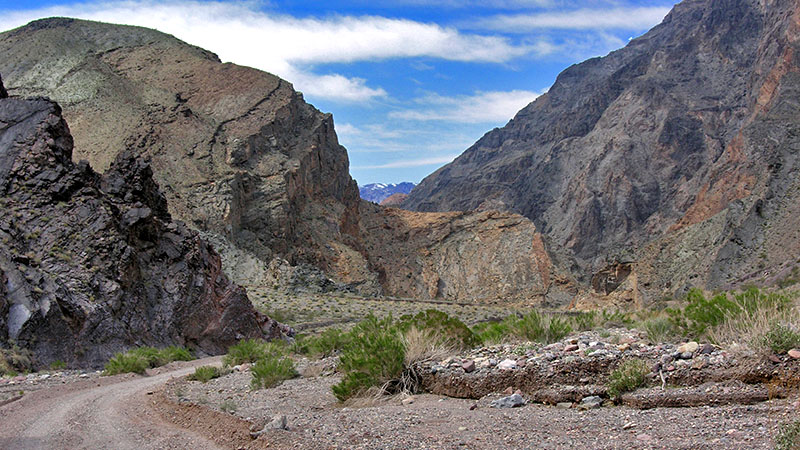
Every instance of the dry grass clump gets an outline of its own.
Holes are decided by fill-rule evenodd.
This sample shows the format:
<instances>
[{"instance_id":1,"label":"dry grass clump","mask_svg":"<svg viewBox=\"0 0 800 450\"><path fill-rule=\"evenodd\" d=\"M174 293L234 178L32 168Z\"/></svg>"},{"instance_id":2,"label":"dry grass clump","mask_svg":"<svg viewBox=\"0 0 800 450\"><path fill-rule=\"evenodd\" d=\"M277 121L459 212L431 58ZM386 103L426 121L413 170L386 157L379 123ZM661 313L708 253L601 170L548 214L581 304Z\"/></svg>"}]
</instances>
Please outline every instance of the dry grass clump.
<instances>
[{"instance_id":1,"label":"dry grass clump","mask_svg":"<svg viewBox=\"0 0 800 450\"><path fill-rule=\"evenodd\" d=\"M431 331L413 326L401 334L401 340L405 350L405 356L404 361L406 366L410 366L415 363L419 362L443 359L450 355L454 354L456 350L453 346L447 345L444 340Z\"/></svg>"}]
</instances>

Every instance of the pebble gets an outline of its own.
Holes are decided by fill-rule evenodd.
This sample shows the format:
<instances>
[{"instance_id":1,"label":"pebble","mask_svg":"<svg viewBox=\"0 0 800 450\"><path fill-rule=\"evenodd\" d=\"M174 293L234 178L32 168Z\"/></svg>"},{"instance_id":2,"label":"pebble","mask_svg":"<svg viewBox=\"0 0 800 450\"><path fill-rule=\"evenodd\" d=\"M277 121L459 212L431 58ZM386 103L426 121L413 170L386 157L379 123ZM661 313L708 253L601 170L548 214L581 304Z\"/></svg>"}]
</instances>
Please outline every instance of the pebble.
<instances>
[{"instance_id":1,"label":"pebble","mask_svg":"<svg viewBox=\"0 0 800 450\"><path fill-rule=\"evenodd\" d=\"M474 371L475 371L476 367L475 361L473 360L469 360L462 363L462 368L466 373L470 373Z\"/></svg>"},{"instance_id":2,"label":"pebble","mask_svg":"<svg viewBox=\"0 0 800 450\"><path fill-rule=\"evenodd\" d=\"M677 352L682 353L693 353L698 349L699 345L698 343L694 341L690 341L681 345L677 347Z\"/></svg>"},{"instance_id":3,"label":"pebble","mask_svg":"<svg viewBox=\"0 0 800 450\"><path fill-rule=\"evenodd\" d=\"M602 406L602 398L598 396L587 396L582 399L580 405L580 409L593 409L598 408Z\"/></svg>"},{"instance_id":4,"label":"pebble","mask_svg":"<svg viewBox=\"0 0 800 450\"><path fill-rule=\"evenodd\" d=\"M571 345L567 345L564 349L565 352L573 352L578 350L579 349L578 345L574 344L569 344Z\"/></svg>"},{"instance_id":5,"label":"pebble","mask_svg":"<svg viewBox=\"0 0 800 450\"><path fill-rule=\"evenodd\" d=\"M800 359L800 350L798 349L791 349L793 350L790 350L786 353L793 359Z\"/></svg>"},{"instance_id":6,"label":"pebble","mask_svg":"<svg viewBox=\"0 0 800 450\"><path fill-rule=\"evenodd\" d=\"M501 370L513 370L517 368L518 366L515 360L509 359L505 359L496 366Z\"/></svg>"},{"instance_id":7,"label":"pebble","mask_svg":"<svg viewBox=\"0 0 800 450\"><path fill-rule=\"evenodd\" d=\"M556 404L556 407L562 409L568 409L572 407L572 403L570 402L560 402Z\"/></svg>"}]
</instances>

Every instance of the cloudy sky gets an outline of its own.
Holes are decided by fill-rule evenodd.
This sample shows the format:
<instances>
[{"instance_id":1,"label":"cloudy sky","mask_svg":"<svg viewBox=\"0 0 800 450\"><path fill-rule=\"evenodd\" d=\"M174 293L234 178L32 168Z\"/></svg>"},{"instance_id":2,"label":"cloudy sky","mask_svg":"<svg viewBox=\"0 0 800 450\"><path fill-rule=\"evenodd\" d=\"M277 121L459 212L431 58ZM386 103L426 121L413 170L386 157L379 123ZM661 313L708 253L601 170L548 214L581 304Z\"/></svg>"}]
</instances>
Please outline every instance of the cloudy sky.
<instances>
[{"instance_id":1,"label":"cloudy sky","mask_svg":"<svg viewBox=\"0 0 800 450\"><path fill-rule=\"evenodd\" d=\"M249 1L239 2L172 0L91 1L35 0L0 0L0 31L15 28L40 17L65 16L155 28L217 53L223 60L272 72L292 82L316 108L333 113L340 142L349 149L352 176L360 183L418 181L442 165L449 162L490 129L503 125L520 109L549 88L558 73L571 64L615 50L661 21L675 2L671 0L401 0L381 2L366 0L293 1Z\"/></svg>"}]
</instances>

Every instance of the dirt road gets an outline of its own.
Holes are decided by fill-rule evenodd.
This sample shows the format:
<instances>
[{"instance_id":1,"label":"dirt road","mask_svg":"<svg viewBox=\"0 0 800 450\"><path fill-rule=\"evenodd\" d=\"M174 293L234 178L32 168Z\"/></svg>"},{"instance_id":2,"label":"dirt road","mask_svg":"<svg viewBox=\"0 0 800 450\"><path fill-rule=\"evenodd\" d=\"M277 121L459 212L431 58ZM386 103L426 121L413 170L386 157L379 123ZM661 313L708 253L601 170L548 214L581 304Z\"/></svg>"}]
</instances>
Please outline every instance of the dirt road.
<instances>
[{"instance_id":1,"label":"dirt road","mask_svg":"<svg viewBox=\"0 0 800 450\"><path fill-rule=\"evenodd\" d=\"M220 356L188 362L174 363L148 372L148 376L122 375L66 384L40 390L26 395L21 399L0 408L0 449L72 448L115 449L210 449L221 448L201 435L168 423L152 406L153 392L171 378L186 375L199 366L220 363Z\"/></svg>"}]
</instances>

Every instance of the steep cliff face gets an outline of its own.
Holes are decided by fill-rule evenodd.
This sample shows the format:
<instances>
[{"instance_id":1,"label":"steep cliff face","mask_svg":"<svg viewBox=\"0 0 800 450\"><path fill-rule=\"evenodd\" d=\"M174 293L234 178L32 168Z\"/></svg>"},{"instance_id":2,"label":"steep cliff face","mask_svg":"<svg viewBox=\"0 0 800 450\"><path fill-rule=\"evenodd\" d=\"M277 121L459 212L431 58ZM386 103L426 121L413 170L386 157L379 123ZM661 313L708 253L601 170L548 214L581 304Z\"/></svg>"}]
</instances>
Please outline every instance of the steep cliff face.
<instances>
[{"instance_id":1,"label":"steep cliff face","mask_svg":"<svg viewBox=\"0 0 800 450\"><path fill-rule=\"evenodd\" d=\"M88 160L92 166L104 172L122 149L132 148L152 165L156 181L164 188L171 215L207 233L233 254L243 253L248 261L268 261L276 256L294 263L309 263L326 268L339 257L334 242L357 247L358 215L359 196L356 184L349 176L346 150L338 144L331 117L308 105L289 83L262 71L220 62L215 55L153 30L68 19L45 19L0 35L0 70L6 78L7 87L17 96L46 95L62 104L75 138L75 158ZM259 270L252 267L243 267L243 272ZM232 275L239 273L236 267L229 267Z\"/></svg>"},{"instance_id":2,"label":"steep cliff face","mask_svg":"<svg viewBox=\"0 0 800 450\"><path fill-rule=\"evenodd\" d=\"M505 127L490 131L456 160L428 177L411 194L403 206L422 211L468 210L488 205L517 212L533 220L561 261L572 261L573 272L588 285L594 275L628 260L638 275L640 289L654 297L685 290L689 286L728 287L767 272L767 278L795 263L799 225L791 219L797 210L797 116L798 64L799 8L795 1L715 0L684 0L654 29L611 54L572 66L560 74L550 90L518 113Z\"/></svg>"},{"instance_id":3,"label":"steep cliff face","mask_svg":"<svg viewBox=\"0 0 800 450\"><path fill-rule=\"evenodd\" d=\"M0 346L11 341L33 352L38 367L60 359L71 366L99 366L115 352L137 345L184 345L203 353L220 354L242 337L278 337L287 328L254 311L243 289L229 282L222 271L220 258L211 247L181 223L170 220L166 201L152 177L151 168L128 152L120 153L101 177L86 162L72 163L73 140L58 105L46 99L23 100L15 97L0 99L0 237Z\"/></svg>"},{"instance_id":4,"label":"steep cliff face","mask_svg":"<svg viewBox=\"0 0 800 450\"><path fill-rule=\"evenodd\" d=\"M393 296L422 299L446 298L466 302L478 302L512 300L526 302L531 305L565 306L577 292L573 283L554 267L547 253L541 236L529 220L516 214L491 211L472 213L421 213L389 208L382 208L371 203L362 202L362 235L366 237L370 266L378 272L380 283Z\"/></svg>"},{"instance_id":5,"label":"steep cliff face","mask_svg":"<svg viewBox=\"0 0 800 450\"><path fill-rule=\"evenodd\" d=\"M237 282L252 286L297 286L298 280L318 283L312 289L349 289L360 293L415 297L542 300L567 302L552 286L547 258L532 223L520 217L493 218L484 214L416 215L411 226L406 216L361 202L356 183L349 177L347 151L338 144L331 116L313 109L286 81L257 70L219 62L215 55L153 30L67 19L46 19L0 35L0 69L14 95L46 95L62 103L75 139L75 159L85 158L107 172L121 149L128 148L148 162L168 201L169 213L203 234L222 254L226 272ZM410 240L410 249L395 244ZM481 247L482 238L495 246Z\"/></svg>"}]
</instances>

